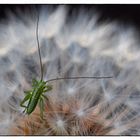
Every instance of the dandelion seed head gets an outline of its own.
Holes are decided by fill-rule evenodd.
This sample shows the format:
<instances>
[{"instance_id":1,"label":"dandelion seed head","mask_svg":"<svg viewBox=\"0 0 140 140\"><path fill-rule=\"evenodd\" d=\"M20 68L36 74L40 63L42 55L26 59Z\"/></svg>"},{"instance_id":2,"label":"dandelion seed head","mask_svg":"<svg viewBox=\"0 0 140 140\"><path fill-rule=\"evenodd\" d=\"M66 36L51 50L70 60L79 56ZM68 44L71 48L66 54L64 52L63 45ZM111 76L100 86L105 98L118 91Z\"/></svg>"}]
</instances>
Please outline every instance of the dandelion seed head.
<instances>
[{"instance_id":1,"label":"dandelion seed head","mask_svg":"<svg viewBox=\"0 0 140 140\"><path fill-rule=\"evenodd\" d=\"M68 15L69 9L65 6L58 6L54 9L49 8L51 5L38 8L39 16L39 37L40 47L44 72L44 80L48 80L52 78L82 76L114 76L110 79L82 79L54 81L46 84L51 84L53 88L50 92L44 93L49 99L45 102L44 117L43 122L40 117L40 113L38 105L32 114L28 116L21 112L25 109L20 107L20 103L25 96L24 91L32 89L32 78L40 79L40 67L35 33L36 25L36 16L33 8L29 13L28 9L25 13L19 12L18 16L11 13L4 23L1 23L0 28L0 90L0 98L2 99L0 103L0 134L10 135L123 135L127 134L132 135L140 135L139 112L140 109L139 94L140 71L139 62L140 55L138 35L136 30L131 26L119 26L123 23L109 22L102 22L98 25L98 20L100 17L97 12L88 13L80 9L78 13L71 16Z\"/></svg>"}]
</instances>

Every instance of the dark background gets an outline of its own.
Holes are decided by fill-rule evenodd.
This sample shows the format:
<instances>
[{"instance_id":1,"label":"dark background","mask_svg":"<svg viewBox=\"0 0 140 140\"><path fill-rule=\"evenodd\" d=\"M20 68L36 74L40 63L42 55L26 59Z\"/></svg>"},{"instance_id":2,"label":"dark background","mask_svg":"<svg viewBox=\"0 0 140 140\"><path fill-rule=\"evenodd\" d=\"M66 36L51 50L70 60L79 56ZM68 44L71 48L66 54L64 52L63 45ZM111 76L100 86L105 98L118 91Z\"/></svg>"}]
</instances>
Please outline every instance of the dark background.
<instances>
[{"instance_id":1,"label":"dark background","mask_svg":"<svg viewBox=\"0 0 140 140\"><path fill-rule=\"evenodd\" d=\"M82 5L83 4L78 5L74 5L74 4L72 5L68 5L69 9L69 17L74 17L74 13L75 15L79 10L83 9L86 14L90 13L95 11L95 10L99 12L101 16L100 20L102 21L103 20L111 21L116 20L120 21L124 23L129 23L134 25L140 28L140 5L138 4L98 4L89 4L91 5L86 4ZM25 10L30 9L34 6L34 7L39 8L41 7L41 5L37 5L21 4L23 5L15 4L9 4L5 5L1 4L0 7L0 19L6 18L7 16L7 10L11 10L12 12L16 13L16 9L20 9L24 12ZM59 5L49 5L48 7L54 8L54 9Z\"/></svg>"}]
</instances>

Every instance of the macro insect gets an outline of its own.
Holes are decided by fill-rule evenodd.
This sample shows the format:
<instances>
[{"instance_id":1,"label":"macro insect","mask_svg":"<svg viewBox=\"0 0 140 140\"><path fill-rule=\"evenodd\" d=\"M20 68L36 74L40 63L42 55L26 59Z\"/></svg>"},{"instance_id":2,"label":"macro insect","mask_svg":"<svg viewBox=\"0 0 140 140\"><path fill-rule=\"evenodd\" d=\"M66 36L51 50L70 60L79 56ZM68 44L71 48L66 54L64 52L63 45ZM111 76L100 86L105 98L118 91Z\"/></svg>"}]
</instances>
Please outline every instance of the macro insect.
<instances>
[{"instance_id":1,"label":"macro insect","mask_svg":"<svg viewBox=\"0 0 140 140\"><path fill-rule=\"evenodd\" d=\"M23 112L27 114L28 115L30 115L35 109L38 104L39 104L40 111L40 115L43 120L44 103L45 98L47 100L48 100L47 95L46 97L45 93L52 90L53 89L52 85L49 84L49 82L59 80L69 79L67 80L74 79L84 78L87 79L85 78L97 79L108 78L112 78L112 76L104 77L64 77L56 78L45 81L43 79L43 66L41 58L40 46L39 42L38 33L39 17L39 14L37 14L37 18L36 35L37 45L39 57L40 63L41 74L41 78L40 80L34 79L32 81L32 89L28 91L25 91L26 94L23 100L21 101L20 106L26 109ZM25 102L28 102L26 106L25 103Z\"/></svg>"}]
</instances>

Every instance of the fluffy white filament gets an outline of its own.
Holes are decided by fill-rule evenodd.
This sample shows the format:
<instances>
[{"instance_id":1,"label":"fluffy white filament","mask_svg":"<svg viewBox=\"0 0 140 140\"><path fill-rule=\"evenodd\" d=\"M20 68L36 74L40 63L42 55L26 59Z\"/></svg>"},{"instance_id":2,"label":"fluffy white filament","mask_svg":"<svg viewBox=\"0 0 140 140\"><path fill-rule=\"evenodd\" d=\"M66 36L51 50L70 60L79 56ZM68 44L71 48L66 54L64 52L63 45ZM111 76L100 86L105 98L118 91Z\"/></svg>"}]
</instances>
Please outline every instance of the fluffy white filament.
<instances>
[{"instance_id":1,"label":"fluffy white filament","mask_svg":"<svg viewBox=\"0 0 140 140\"><path fill-rule=\"evenodd\" d=\"M49 97L51 109L46 115L48 125L43 127L42 130L32 132L32 134L51 135L94 135L98 134L111 135L140 135L140 121L139 117L140 105L140 90L139 86L140 80L140 52L139 45L140 43L137 38L137 33L132 26L119 27L122 23L111 22L113 23L102 22L102 24L98 24L98 15L93 12L92 19L88 18L88 13L83 13L81 9L78 15L75 15L75 21L71 21L70 17L66 16L68 11L67 6L59 6L56 10L50 11L44 6L39 12L40 19L39 24L39 38L44 68L44 80L58 77L83 76L113 76L113 79L101 79L103 80L89 79L63 80L52 82L53 88L51 92L45 94ZM23 91L31 89L32 78L40 78L40 69L35 30L36 26L36 18L35 13L29 14L20 14L20 19L15 15L14 15L4 23L0 23L0 96L1 100L0 105L0 134L10 135L11 134L10 130L17 125L16 119L21 117L21 112L24 110L18 105L25 95ZM103 130L98 132L99 127L95 127L97 124L108 130L103 133ZM68 116L63 113L68 111ZM65 19L69 19L67 23ZM60 116L59 120L57 116Z\"/></svg>"}]
</instances>

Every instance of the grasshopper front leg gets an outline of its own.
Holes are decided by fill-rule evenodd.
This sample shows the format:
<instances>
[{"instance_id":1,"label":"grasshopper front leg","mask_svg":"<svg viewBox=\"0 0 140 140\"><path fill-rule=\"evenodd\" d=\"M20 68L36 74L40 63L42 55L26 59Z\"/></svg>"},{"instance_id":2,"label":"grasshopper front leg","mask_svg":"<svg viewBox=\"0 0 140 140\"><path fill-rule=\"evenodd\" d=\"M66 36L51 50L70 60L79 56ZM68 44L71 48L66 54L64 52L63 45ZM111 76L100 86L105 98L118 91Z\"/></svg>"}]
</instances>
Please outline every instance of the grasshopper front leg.
<instances>
[{"instance_id":1,"label":"grasshopper front leg","mask_svg":"<svg viewBox=\"0 0 140 140\"><path fill-rule=\"evenodd\" d=\"M47 101L48 99L49 98L45 95L43 94L45 93L51 90L52 90L52 85L47 85L44 90L41 96L43 100L44 97Z\"/></svg>"},{"instance_id":2,"label":"grasshopper front leg","mask_svg":"<svg viewBox=\"0 0 140 140\"><path fill-rule=\"evenodd\" d=\"M44 93L49 91L52 90L52 85L46 85L46 86L43 92L44 92Z\"/></svg>"},{"instance_id":3,"label":"grasshopper front leg","mask_svg":"<svg viewBox=\"0 0 140 140\"><path fill-rule=\"evenodd\" d=\"M42 94L41 97L47 100L48 100L48 97L46 95Z\"/></svg>"}]
</instances>

